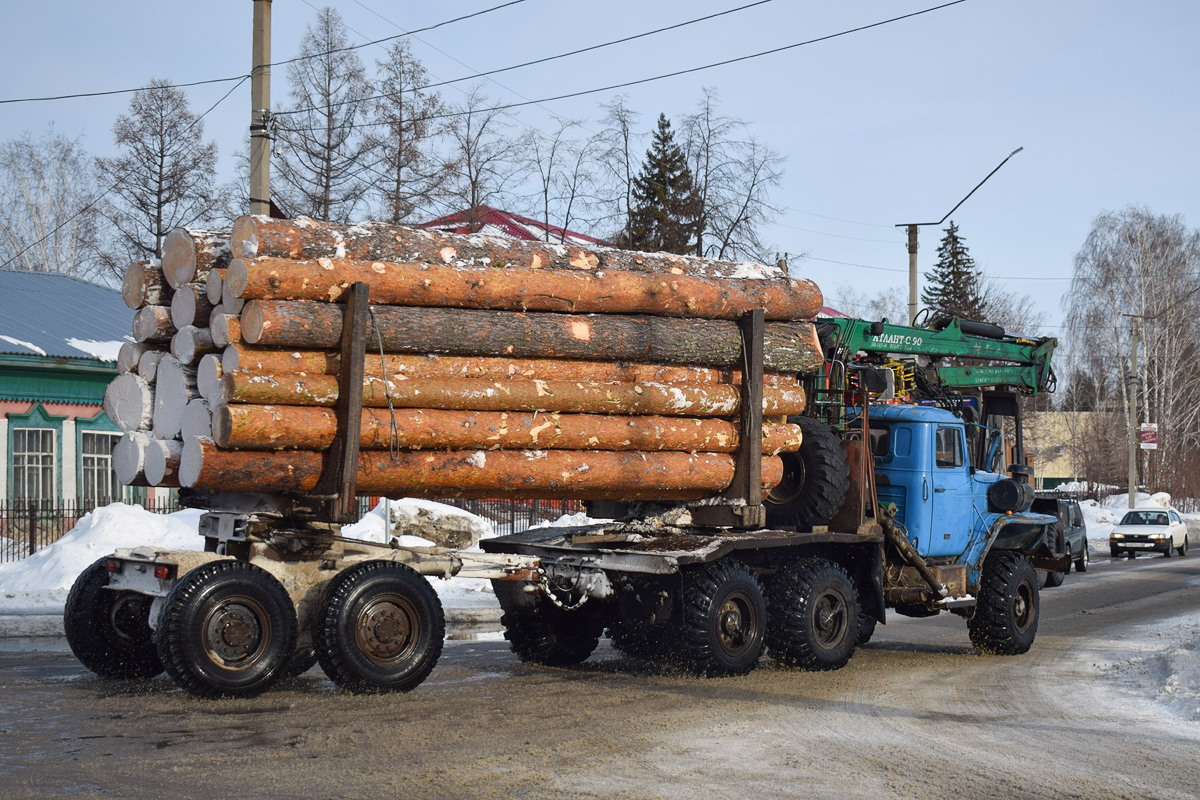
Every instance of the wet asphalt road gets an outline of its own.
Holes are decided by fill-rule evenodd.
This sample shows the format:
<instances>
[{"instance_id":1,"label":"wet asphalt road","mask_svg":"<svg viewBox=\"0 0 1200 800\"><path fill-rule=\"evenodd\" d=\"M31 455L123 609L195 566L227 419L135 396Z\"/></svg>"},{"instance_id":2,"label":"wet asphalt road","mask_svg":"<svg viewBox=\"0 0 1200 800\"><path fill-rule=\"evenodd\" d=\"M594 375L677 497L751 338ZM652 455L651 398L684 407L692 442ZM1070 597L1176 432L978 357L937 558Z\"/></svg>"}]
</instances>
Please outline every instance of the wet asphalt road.
<instances>
[{"instance_id":1,"label":"wet asphalt road","mask_svg":"<svg viewBox=\"0 0 1200 800\"><path fill-rule=\"evenodd\" d=\"M868 798L1200 798L1200 723L1169 719L1152 703L1127 693L1103 664L1144 651L1138 635L1151 623L1200 609L1200 554L1185 558L1094 561L1090 572L1044 592L1039 636L1030 654L1012 658L980 656L971 649L963 620L949 615L918 621L893 616L841 671L808 674L778 668L767 658L749 676L701 681L624 660L605 643L579 668L555 669L522 665L495 631L449 641L435 673L412 694L362 698L342 694L316 669L253 700L211 702L192 699L163 677L139 684L99 680L75 661L60 639L0 640L0 798L488 798Z\"/></svg>"}]
</instances>

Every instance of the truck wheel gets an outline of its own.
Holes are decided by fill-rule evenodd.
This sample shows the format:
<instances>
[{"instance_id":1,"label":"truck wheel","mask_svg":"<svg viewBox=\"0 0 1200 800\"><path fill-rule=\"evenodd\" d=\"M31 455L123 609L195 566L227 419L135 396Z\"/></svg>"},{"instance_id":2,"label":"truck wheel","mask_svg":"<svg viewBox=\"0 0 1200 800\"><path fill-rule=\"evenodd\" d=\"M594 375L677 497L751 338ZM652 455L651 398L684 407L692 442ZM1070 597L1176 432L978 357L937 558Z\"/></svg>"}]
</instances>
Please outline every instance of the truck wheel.
<instances>
[{"instance_id":1,"label":"truck wheel","mask_svg":"<svg viewBox=\"0 0 1200 800\"><path fill-rule=\"evenodd\" d=\"M860 615L858 620L857 641L857 645L862 645L868 643L876 630L877 622L874 618L863 615Z\"/></svg>"},{"instance_id":2,"label":"truck wheel","mask_svg":"<svg viewBox=\"0 0 1200 800\"><path fill-rule=\"evenodd\" d=\"M807 558L780 571L771 582L769 594L771 612L766 644L775 659L786 666L812 670L838 670L847 663L855 647L861 620L869 618L860 617L857 593L849 574L839 565L823 558Z\"/></svg>"},{"instance_id":3,"label":"truck wheel","mask_svg":"<svg viewBox=\"0 0 1200 800\"><path fill-rule=\"evenodd\" d=\"M1034 640L1038 626L1039 610L1039 598L1036 573L1026 556L1012 551L992 551L984 561L977 605L968 625L971 642L982 652L999 655L1013 655L1027 652Z\"/></svg>"},{"instance_id":4,"label":"truck wheel","mask_svg":"<svg viewBox=\"0 0 1200 800\"><path fill-rule=\"evenodd\" d=\"M293 678L302 675L317 664L317 657L314 648L310 646L308 647L302 647L294 651L284 668L283 675L284 678Z\"/></svg>"},{"instance_id":5,"label":"truck wheel","mask_svg":"<svg viewBox=\"0 0 1200 800\"><path fill-rule=\"evenodd\" d=\"M603 624L588 608L566 611L544 602L533 612L505 612L500 620L511 649L521 661L555 667L574 665L586 660L596 648L603 631Z\"/></svg>"},{"instance_id":6,"label":"truck wheel","mask_svg":"<svg viewBox=\"0 0 1200 800\"><path fill-rule=\"evenodd\" d=\"M1080 556L1074 561L1076 572L1083 573L1087 571L1090 563L1090 556L1088 543L1086 537L1082 542L1082 546Z\"/></svg>"},{"instance_id":7,"label":"truck wheel","mask_svg":"<svg viewBox=\"0 0 1200 800\"><path fill-rule=\"evenodd\" d=\"M608 627L607 634L614 647L624 655L636 659L656 663L664 661L672 654L675 643L675 629L668 625L656 625L623 621Z\"/></svg>"},{"instance_id":8,"label":"truck wheel","mask_svg":"<svg viewBox=\"0 0 1200 800\"><path fill-rule=\"evenodd\" d=\"M1066 574L1065 572L1047 572L1045 578L1045 586L1051 588L1060 586L1063 584Z\"/></svg>"},{"instance_id":9,"label":"truck wheel","mask_svg":"<svg viewBox=\"0 0 1200 800\"><path fill-rule=\"evenodd\" d=\"M202 698L253 697L265 691L281 677L296 648L297 624L294 606L280 582L260 567L243 561L221 560L200 566L185 575L172 589L162 605L157 632L158 654L171 677L184 689Z\"/></svg>"},{"instance_id":10,"label":"truck wheel","mask_svg":"<svg viewBox=\"0 0 1200 800\"><path fill-rule=\"evenodd\" d=\"M802 443L798 452L779 454L784 466L783 479L769 494L765 501L768 526L794 526L803 531L827 523L842 505L849 483L849 469L840 438L832 428L814 419L803 416L788 417L788 422L799 425L802 432Z\"/></svg>"},{"instance_id":11,"label":"truck wheel","mask_svg":"<svg viewBox=\"0 0 1200 800\"><path fill-rule=\"evenodd\" d=\"M713 676L747 673L753 668L763 650L767 620L767 606L758 579L744 566L735 562L720 561L684 571L682 575L683 623L681 634L681 656L687 668L698 675Z\"/></svg>"},{"instance_id":12,"label":"truck wheel","mask_svg":"<svg viewBox=\"0 0 1200 800\"><path fill-rule=\"evenodd\" d=\"M433 670L443 649L445 628L442 606L436 593L424 577L406 565L382 561L369 561L346 570L331 582L314 627L314 645L319 663L330 679L343 688L355 693L407 692L418 686Z\"/></svg>"},{"instance_id":13,"label":"truck wheel","mask_svg":"<svg viewBox=\"0 0 1200 800\"><path fill-rule=\"evenodd\" d=\"M78 576L68 596L64 610L64 625L67 642L77 659L87 668L101 677L119 679L142 679L152 677L163 671L148 622L152 597L134 592L106 591L109 575L105 565L106 559L100 559Z\"/></svg>"}]
</instances>

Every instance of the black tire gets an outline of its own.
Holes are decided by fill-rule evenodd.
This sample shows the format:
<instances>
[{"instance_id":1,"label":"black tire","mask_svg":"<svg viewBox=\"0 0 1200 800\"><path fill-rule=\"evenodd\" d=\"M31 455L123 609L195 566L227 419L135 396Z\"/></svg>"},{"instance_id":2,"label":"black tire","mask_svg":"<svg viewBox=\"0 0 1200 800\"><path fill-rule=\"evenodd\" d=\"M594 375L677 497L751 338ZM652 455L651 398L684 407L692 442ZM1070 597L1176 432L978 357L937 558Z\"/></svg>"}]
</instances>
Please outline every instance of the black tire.
<instances>
[{"instance_id":1,"label":"black tire","mask_svg":"<svg viewBox=\"0 0 1200 800\"><path fill-rule=\"evenodd\" d=\"M279 581L261 568L243 561L223 560L202 565L184 575L168 594L162 606L157 631L158 654L171 677L184 689L201 698L250 697L263 693L285 674L286 668L296 649L297 623L294 605Z\"/></svg>"},{"instance_id":2,"label":"black tire","mask_svg":"<svg viewBox=\"0 0 1200 800\"><path fill-rule=\"evenodd\" d=\"M780 571L772 580L769 591L770 619L767 634L767 645L773 657L783 665L810 670L833 670L843 667L852 655L859 636L859 627L864 617L860 616L857 592L849 575L840 565L822 558L806 558Z\"/></svg>"},{"instance_id":3,"label":"black tire","mask_svg":"<svg viewBox=\"0 0 1200 800\"><path fill-rule=\"evenodd\" d=\"M754 667L764 647L767 621L767 604L761 587L755 576L742 564L729 561L720 561L685 570L682 575L682 625L679 635L679 659L687 670L697 675L712 677L747 673Z\"/></svg>"},{"instance_id":4,"label":"black tire","mask_svg":"<svg viewBox=\"0 0 1200 800\"><path fill-rule=\"evenodd\" d=\"M1186 534L1184 535L1183 542L1177 549L1179 556L1182 557L1186 555L1188 550L1188 538Z\"/></svg>"},{"instance_id":5,"label":"black tire","mask_svg":"<svg viewBox=\"0 0 1200 800\"><path fill-rule=\"evenodd\" d=\"M330 583L314 626L314 648L322 668L331 680L346 690L357 693L407 692L418 686L433 670L443 649L445 630L444 616L440 600L425 578L407 565L383 561L368 561L345 570Z\"/></svg>"},{"instance_id":6,"label":"black tire","mask_svg":"<svg viewBox=\"0 0 1200 800\"><path fill-rule=\"evenodd\" d=\"M1088 543L1086 538L1083 538L1080 556L1076 559L1074 563L1076 571L1080 573L1087 572L1090 562L1090 556Z\"/></svg>"},{"instance_id":7,"label":"black tire","mask_svg":"<svg viewBox=\"0 0 1200 800\"><path fill-rule=\"evenodd\" d=\"M1047 572L1045 578L1045 586L1050 588L1061 586L1065 580L1066 572Z\"/></svg>"},{"instance_id":8,"label":"black tire","mask_svg":"<svg viewBox=\"0 0 1200 800\"><path fill-rule=\"evenodd\" d=\"M311 646L299 648L294 652L284 668L283 678L293 678L302 675L318 663L315 649Z\"/></svg>"},{"instance_id":9,"label":"black tire","mask_svg":"<svg viewBox=\"0 0 1200 800\"><path fill-rule=\"evenodd\" d=\"M1037 632L1040 602L1036 573L1026 556L1012 551L991 551L984 561L977 605L967 625L971 641L981 652L999 655L1014 655L1024 653L1031 647Z\"/></svg>"},{"instance_id":10,"label":"black tire","mask_svg":"<svg viewBox=\"0 0 1200 800\"><path fill-rule=\"evenodd\" d=\"M505 629L504 636L510 643L511 650L524 662L556 667L568 666L580 663L587 659L597 647L604 629L603 623L586 607L566 612L544 600L534 612L505 612L500 621Z\"/></svg>"},{"instance_id":11,"label":"black tire","mask_svg":"<svg viewBox=\"0 0 1200 800\"><path fill-rule=\"evenodd\" d=\"M1121 552L1118 548L1110 547L1110 557L1114 559L1119 558L1121 554Z\"/></svg>"},{"instance_id":12,"label":"black tire","mask_svg":"<svg viewBox=\"0 0 1200 800\"><path fill-rule=\"evenodd\" d=\"M676 629L668 625L639 624L635 622L622 621L610 626L607 630L607 634L614 648L624 655L636 659L656 663L667 661L674 651L676 642Z\"/></svg>"},{"instance_id":13,"label":"black tire","mask_svg":"<svg viewBox=\"0 0 1200 800\"><path fill-rule=\"evenodd\" d=\"M827 523L842 505L849 483L849 468L840 438L832 428L814 419L803 416L788 417L788 422L799 425L802 432L802 443L798 452L780 454L784 467L783 479L767 496L765 503L768 527L794 526L802 531Z\"/></svg>"},{"instance_id":14,"label":"black tire","mask_svg":"<svg viewBox=\"0 0 1200 800\"><path fill-rule=\"evenodd\" d=\"M857 645L863 645L869 642L873 635L877 626L877 622L874 618L860 614L858 622L857 637Z\"/></svg>"},{"instance_id":15,"label":"black tire","mask_svg":"<svg viewBox=\"0 0 1200 800\"><path fill-rule=\"evenodd\" d=\"M158 656L149 622L149 612L153 597L133 592L120 592L105 590L110 576L105 566L106 559L101 559L87 568L78 576L68 596L64 610L64 626L67 641L76 658L87 668L101 677L117 679L143 679L152 677L164 671Z\"/></svg>"}]
</instances>

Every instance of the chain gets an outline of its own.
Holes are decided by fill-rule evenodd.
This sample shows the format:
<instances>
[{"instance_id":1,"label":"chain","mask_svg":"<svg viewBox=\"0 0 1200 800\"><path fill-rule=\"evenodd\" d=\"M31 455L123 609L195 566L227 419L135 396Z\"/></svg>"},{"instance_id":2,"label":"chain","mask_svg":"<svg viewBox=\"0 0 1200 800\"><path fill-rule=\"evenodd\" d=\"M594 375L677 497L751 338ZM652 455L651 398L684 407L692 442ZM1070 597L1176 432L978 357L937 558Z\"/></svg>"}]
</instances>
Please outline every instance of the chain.
<instances>
[{"instance_id":1,"label":"chain","mask_svg":"<svg viewBox=\"0 0 1200 800\"><path fill-rule=\"evenodd\" d=\"M588 585L582 593L578 602L569 605L558 599L549 583L548 576L545 570L541 570L538 584L550 601L557 607L565 611L570 611L578 609L590 599L590 593L595 587L598 573L594 572L590 575ZM573 589L579 589L578 579Z\"/></svg>"}]
</instances>

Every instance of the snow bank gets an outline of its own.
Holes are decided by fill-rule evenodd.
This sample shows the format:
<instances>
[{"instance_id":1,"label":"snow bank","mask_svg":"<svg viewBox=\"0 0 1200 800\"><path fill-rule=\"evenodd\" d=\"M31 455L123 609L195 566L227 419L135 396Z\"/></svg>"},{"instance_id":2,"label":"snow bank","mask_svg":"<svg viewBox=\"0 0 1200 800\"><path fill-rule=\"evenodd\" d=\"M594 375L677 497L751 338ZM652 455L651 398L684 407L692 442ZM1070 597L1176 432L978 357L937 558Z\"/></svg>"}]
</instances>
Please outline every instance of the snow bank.
<instances>
[{"instance_id":1,"label":"snow bank","mask_svg":"<svg viewBox=\"0 0 1200 800\"><path fill-rule=\"evenodd\" d=\"M387 542L390 535L396 538L401 546L430 546L436 544L449 547L462 548L473 547L480 539L495 536L495 531L488 520L459 508L431 501L415 499L383 500L358 522L343 528L343 536L378 542ZM386 520L389 509L392 523L389 529Z\"/></svg>"},{"instance_id":2,"label":"snow bank","mask_svg":"<svg viewBox=\"0 0 1200 800\"><path fill-rule=\"evenodd\" d=\"M1123 691L1152 700L1164 711L1189 720L1200 721L1200 652L1197 648L1200 641L1200 613L1162 621L1131 641L1124 637L1120 643L1122 650L1113 653L1112 660L1098 662L1094 665ZM1131 657L1123 655L1132 651L1139 654Z\"/></svg>"}]
</instances>

